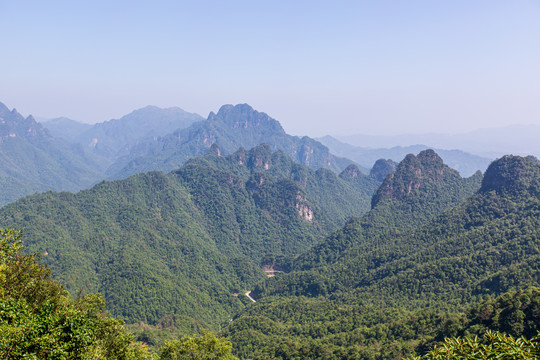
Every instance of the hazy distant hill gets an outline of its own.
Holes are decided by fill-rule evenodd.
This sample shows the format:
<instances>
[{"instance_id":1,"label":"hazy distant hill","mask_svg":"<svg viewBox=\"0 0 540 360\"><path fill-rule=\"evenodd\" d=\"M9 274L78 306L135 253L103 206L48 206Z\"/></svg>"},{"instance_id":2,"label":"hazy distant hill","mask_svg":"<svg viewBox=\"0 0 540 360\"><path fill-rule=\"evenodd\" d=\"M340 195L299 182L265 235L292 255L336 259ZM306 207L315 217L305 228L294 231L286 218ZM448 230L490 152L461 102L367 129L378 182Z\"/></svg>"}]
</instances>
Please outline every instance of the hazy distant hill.
<instances>
[{"instance_id":1,"label":"hazy distant hill","mask_svg":"<svg viewBox=\"0 0 540 360\"><path fill-rule=\"evenodd\" d=\"M348 158L365 167L371 168L375 161L381 158L390 159L398 162L402 160L407 154L416 153L429 148L429 146L423 145L394 146L398 143L393 143L390 148L377 148L357 147L340 141L330 136L326 136L318 139L322 143L328 147L332 153ZM444 150L435 148L435 150L441 157L447 165L459 171L462 176L470 176L479 170L485 171L492 159L485 158L458 150ZM412 139L410 144L415 144Z\"/></svg>"},{"instance_id":2,"label":"hazy distant hill","mask_svg":"<svg viewBox=\"0 0 540 360\"><path fill-rule=\"evenodd\" d=\"M25 118L14 109L10 111L4 104L0 103L0 185L0 206L25 195L31 194L37 191L54 190L69 190L73 191L90 186L102 176L98 169L98 165L92 159L85 155L81 147L69 144L63 140L54 138L31 116Z\"/></svg>"},{"instance_id":3,"label":"hazy distant hill","mask_svg":"<svg viewBox=\"0 0 540 360\"><path fill-rule=\"evenodd\" d=\"M62 138L70 142L72 142L80 136L84 132L92 127L92 125L78 122L74 120L64 117L58 117L60 118L48 119L40 122L42 126L48 130L50 134L54 137Z\"/></svg>"},{"instance_id":4,"label":"hazy distant hill","mask_svg":"<svg viewBox=\"0 0 540 360\"><path fill-rule=\"evenodd\" d=\"M119 119L115 119L96 124L82 133L74 140L93 152L109 159L114 160L123 155L128 154L131 148L144 138L161 136L172 132L178 129L187 127L193 123L204 119L200 116L193 113L189 113L177 107L168 108L164 109L153 106L148 106L141 109L136 110L126 115Z\"/></svg>"},{"instance_id":5,"label":"hazy distant hill","mask_svg":"<svg viewBox=\"0 0 540 360\"><path fill-rule=\"evenodd\" d=\"M120 159L108 169L108 173L115 178L123 178L135 173L153 170L169 171L180 166L189 158L204 155L215 142L225 154L230 154L240 147L249 148L262 143L268 143L274 150L281 149L296 162L306 165L314 169L324 168L339 172L352 162L350 160L339 158L332 155L326 146L308 137L297 137L286 134L279 122L273 119L264 113L256 111L247 104L222 106L217 114L211 113L207 119L196 123L185 129L180 129L169 135L156 138L139 144L133 148L128 156Z\"/></svg>"},{"instance_id":6,"label":"hazy distant hill","mask_svg":"<svg viewBox=\"0 0 540 360\"><path fill-rule=\"evenodd\" d=\"M523 155L521 156L534 155L540 158L540 142L537 141L540 137L540 125L513 125L511 126L480 129L470 132L454 134L439 134L435 133L423 134L411 134L382 136L366 135L361 134L342 136L334 136L340 140L358 146L370 148L385 148L399 146L409 146L417 144L424 144L433 148L448 149L459 149L474 154L494 159L506 154Z\"/></svg>"},{"instance_id":7,"label":"hazy distant hill","mask_svg":"<svg viewBox=\"0 0 540 360\"><path fill-rule=\"evenodd\" d=\"M352 165L339 176L326 169L313 170L303 165L296 164L281 151L271 152L270 146L262 145L248 151L241 149L228 157L219 157L216 145L205 158L191 160L182 167L166 175L159 172L138 174L123 180L104 182L76 194L50 192L23 198L0 209L1 227L25 228L25 244L29 250L46 254L43 258L56 276L72 290L85 290L102 292L112 313L133 322L156 322L168 315L188 316L187 324L196 320L215 329L248 299L232 295L253 287L263 276L258 267L263 259L278 256L292 257L303 251L352 215L360 215L367 209L371 194L379 182L362 174Z\"/></svg>"}]
</instances>

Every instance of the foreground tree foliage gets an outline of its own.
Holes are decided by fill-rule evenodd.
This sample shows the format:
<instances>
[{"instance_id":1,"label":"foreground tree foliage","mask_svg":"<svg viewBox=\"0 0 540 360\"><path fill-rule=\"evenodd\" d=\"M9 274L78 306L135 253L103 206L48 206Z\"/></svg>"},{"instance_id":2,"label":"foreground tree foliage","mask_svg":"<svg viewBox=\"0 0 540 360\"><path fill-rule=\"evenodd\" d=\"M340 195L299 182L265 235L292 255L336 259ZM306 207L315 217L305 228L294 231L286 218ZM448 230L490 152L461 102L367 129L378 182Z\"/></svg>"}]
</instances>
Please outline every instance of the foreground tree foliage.
<instances>
[{"instance_id":1,"label":"foreground tree foliage","mask_svg":"<svg viewBox=\"0 0 540 360\"><path fill-rule=\"evenodd\" d=\"M205 332L199 336L184 336L181 340L167 341L165 342L160 351L160 359L165 360L181 360L185 359L200 360L232 360L239 359L231 354L232 344L223 338L218 337L214 334L210 332Z\"/></svg>"},{"instance_id":2,"label":"foreground tree foliage","mask_svg":"<svg viewBox=\"0 0 540 360\"><path fill-rule=\"evenodd\" d=\"M510 335L498 332L488 330L484 335L483 339L464 337L447 338L443 344L436 346L424 356L413 358L415 360L432 360L455 359L490 359L513 360L521 359L525 360L540 359L540 331L534 339L529 340L523 337L515 338Z\"/></svg>"},{"instance_id":3,"label":"foreground tree foliage","mask_svg":"<svg viewBox=\"0 0 540 360\"><path fill-rule=\"evenodd\" d=\"M37 263L36 256L22 253L23 247L19 239L21 235L20 231L6 229L0 231L0 358L7 359L151 359L150 355L142 344L133 342L132 335L125 331L123 321L108 317L103 311L105 303L101 295L91 294L73 300L58 282L51 279L49 269Z\"/></svg>"}]
</instances>

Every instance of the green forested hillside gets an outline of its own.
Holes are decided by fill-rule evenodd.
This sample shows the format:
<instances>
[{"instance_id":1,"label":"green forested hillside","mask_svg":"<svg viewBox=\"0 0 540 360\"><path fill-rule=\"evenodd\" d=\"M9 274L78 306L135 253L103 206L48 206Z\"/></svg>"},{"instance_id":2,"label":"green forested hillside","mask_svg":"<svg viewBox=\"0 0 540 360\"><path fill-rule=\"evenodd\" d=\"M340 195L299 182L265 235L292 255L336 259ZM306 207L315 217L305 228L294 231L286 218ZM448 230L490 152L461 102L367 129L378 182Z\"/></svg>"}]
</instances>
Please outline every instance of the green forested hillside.
<instances>
[{"instance_id":1,"label":"green forested hillside","mask_svg":"<svg viewBox=\"0 0 540 360\"><path fill-rule=\"evenodd\" d=\"M42 253L44 262L50 266L54 274L73 292L99 291L105 296L111 314L123 316L128 322L141 321L154 324L166 316L177 315L189 321L182 325L187 329L202 324L215 329L248 301L242 294L242 290L249 289L265 277L259 267L263 259L278 256L292 257L317 241L349 216L362 213L377 182L351 169L340 177L326 170L317 171L295 164L281 152L272 153L266 145L249 151L241 150L231 157L221 158L212 153L203 159L194 160L183 167L166 175L158 172L136 175L122 181L104 182L77 194L49 192L24 198L0 209L1 226L25 229L25 244L30 251ZM243 156L247 161L239 163L238 158Z\"/></svg>"},{"instance_id":2,"label":"green forested hillside","mask_svg":"<svg viewBox=\"0 0 540 360\"><path fill-rule=\"evenodd\" d=\"M291 297L287 298L267 298L249 306L224 330L224 334L233 344L233 352L242 359L265 359L269 358L288 359L395 359L424 353L435 344L442 342L445 337L482 335L489 329L503 332L516 337L524 336L530 338L536 335L540 325L540 288L533 287L524 290L507 292L498 297L490 298L451 312L430 308L408 310L403 308L382 306L359 298L354 302L345 303L324 298Z\"/></svg>"},{"instance_id":3,"label":"green forested hillside","mask_svg":"<svg viewBox=\"0 0 540 360\"><path fill-rule=\"evenodd\" d=\"M337 261L311 271L294 273L269 280L256 290L257 295L282 293L322 295L350 289L359 294L363 293L380 296L379 301L429 304L430 301L443 301L448 305L454 302L469 301L476 296L501 292L521 284L537 284L539 273L538 227L540 229L540 200L538 196L540 183L540 166L537 159L507 156L493 163L487 171L481 188L477 194L416 230L394 234L382 233L365 234L361 221L348 224L342 231L329 238L332 244L336 243L340 246L348 245ZM509 172L514 175L504 175Z\"/></svg>"},{"instance_id":4,"label":"green forested hillside","mask_svg":"<svg viewBox=\"0 0 540 360\"><path fill-rule=\"evenodd\" d=\"M312 263L303 259L301 264L317 265L285 274L280 274L258 285L254 292L259 301L244 310L225 332L237 347L238 354L247 358L262 358L266 355L284 359L299 358L313 358L346 359L350 358L387 359L423 351L432 343L448 336L481 334L486 329L500 330L518 336L522 335L533 336L538 329L540 304L537 289L504 295L497 300L482 300L489 296L540 285L540 252L539 248L540 210L540 163L534 158L507 156L493 163L487 170L479 191L468 199L415 229L391 233L366 231L361 220L354 220L327 239L333 246L316 246L329 252L316 257L317 251L310 251ZM335 248L339 255L333 255L330 251ZM302 269L293 262L293 268Z\"/></svg>"},{"instance_id":5,"label":"green forested hillside","mask_svg":"<svg viewBox=\"0 0 540 360\"><path fill-rule=\"evenodd\" d=\"M334 262L346 250L362 243L370 244L370 239L390 237L404 231L413 229L425 223L447 209L457 204L473 194L480 186L483 176L479 173L469 178L463 178L454 170L445 165L440 157L431 150L421 151L417 156L410 154L401 162L397 166L395 172L390 172L372 198L372 209L361 218L353 218L345 226L305 253L299 256L293 264L294 269L308 269Z\"/></svg>"}]
</instances>

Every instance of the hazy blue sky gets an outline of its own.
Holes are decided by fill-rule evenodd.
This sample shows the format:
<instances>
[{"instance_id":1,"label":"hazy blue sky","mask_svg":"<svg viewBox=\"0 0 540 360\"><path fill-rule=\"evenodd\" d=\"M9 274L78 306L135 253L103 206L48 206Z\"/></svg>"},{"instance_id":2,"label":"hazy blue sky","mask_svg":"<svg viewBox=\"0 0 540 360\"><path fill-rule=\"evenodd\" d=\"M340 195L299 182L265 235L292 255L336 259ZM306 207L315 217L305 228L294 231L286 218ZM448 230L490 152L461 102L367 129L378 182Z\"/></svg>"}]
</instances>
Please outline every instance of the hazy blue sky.
<instances>
[{"instance_id":1,"label":"hazy blue sky","mask_svg":"<svg viewBox=\"0 0 540 360\"><path fill-rule=\"evenodd\" d=\"M176 106L205 116L227 103L247 103L279 120L289 133L313 135L358 133L451 132L511 124L540 124L540 0L312 1L277 0L257 1L110 1L0 0L0 101L24 114L45 117L66 116L83 122L99 122L119 117L137 108L152 104L162 107Z\"/></svg>"}]
</instances>

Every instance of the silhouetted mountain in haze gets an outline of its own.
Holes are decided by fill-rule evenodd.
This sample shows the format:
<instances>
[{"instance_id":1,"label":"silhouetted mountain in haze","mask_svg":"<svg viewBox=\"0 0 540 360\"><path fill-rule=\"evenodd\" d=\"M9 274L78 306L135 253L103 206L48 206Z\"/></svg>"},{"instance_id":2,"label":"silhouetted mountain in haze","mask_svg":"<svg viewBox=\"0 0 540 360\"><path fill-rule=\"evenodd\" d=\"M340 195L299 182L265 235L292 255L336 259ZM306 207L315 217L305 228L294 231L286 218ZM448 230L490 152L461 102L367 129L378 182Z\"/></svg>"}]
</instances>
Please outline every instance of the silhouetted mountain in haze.
<instances>
[{"instance_id":1,"label":"silhouetted mountain in haze","mask_svg":"<svg viewBox=\"0 0 540 360\"><path fill-rule=\"evenodd\" d=\"M80 146L69 144L63 140L52 137L31 115L25 118L14 109L10 111L4 104L0 103L0 184L0 206L25 195L31 194L37 191L54 190L68 190L75 191L91 185L100 178L99 165L86 155Z\"/></svg>"},{"instance_id":2,"label":"silhouetted mountain in haze","mask_svg":"<svg viewBox=\"0 0 540 360\"><path fill-rule=\"evenodd\" d=\"M84 132L92 127L92 125L83 123L64 117L60 117L58 118L48 119L40 122L42 126L48 130L52 136L56 137L61 138L69 142L73 142Z\"/></svg>"},{"instance_id":3,"label":"silhouetted mountain in haze","mask_svg":"<svg viewBox=\"0 0 540 360\"><path fill-rule=\"evenodd\" d=\"M326 136L318 139L331 150L334 154L348 158L367 168L371 168L376 160L383 158L399 162L408 154L413 153L417 153L431 147L423 145L397 146L394 145L390 148L375 148L359 147L344 143L330 136ZM449 166L458 171L464 176L470 176L479 170L483 172L492 160L458 150L446 150L435 148L434 149L444 161Z\"/></svg>"},{"instance_id":4,"label":"silhouetted mountain in haze","mask_svg":"<svg viewBox=\"0 0 540 360\"><path fill-rule=\"evenodd\" d=\"M268 143L274 150L281 149L295 161L315 169L324 168L339 172L343 170L352 161L333 156L326 146L308 137L297 137L286 134L279 122L273 119L266 114L255 110L247 104L234 105L223 105L216 115L213 111L206 120L196 123L185 129L179 129L172 134L143 142L132 149L129 155L118 160L107 172L114 178L123 178L132 174L152 170L169 171L180 166L191 157L204 155L213 144L217 144L225 154L230 154L240 147L249 148L262 143Z\"/></svg>"},{"instance_id":5,"label":"silhouetted mountain in haze","mask_svg":"<svg viewBox=\"0 0 540 360\"><path fill-rule=\"evenodd\" d=\"M357 146L369 148L386 148L398 146L408 147L417 144L421 144L438 149L459 149L466 152L493 159L507 154L511 154L524 156L529 155L540 156L540 125L512 125L510 126L478 129L473 131L454 134L442 134L438 133L418 134L386 135L364 135L360 134L341 136L335 136L338 140Z\"/></svg>"}]
</instances>

